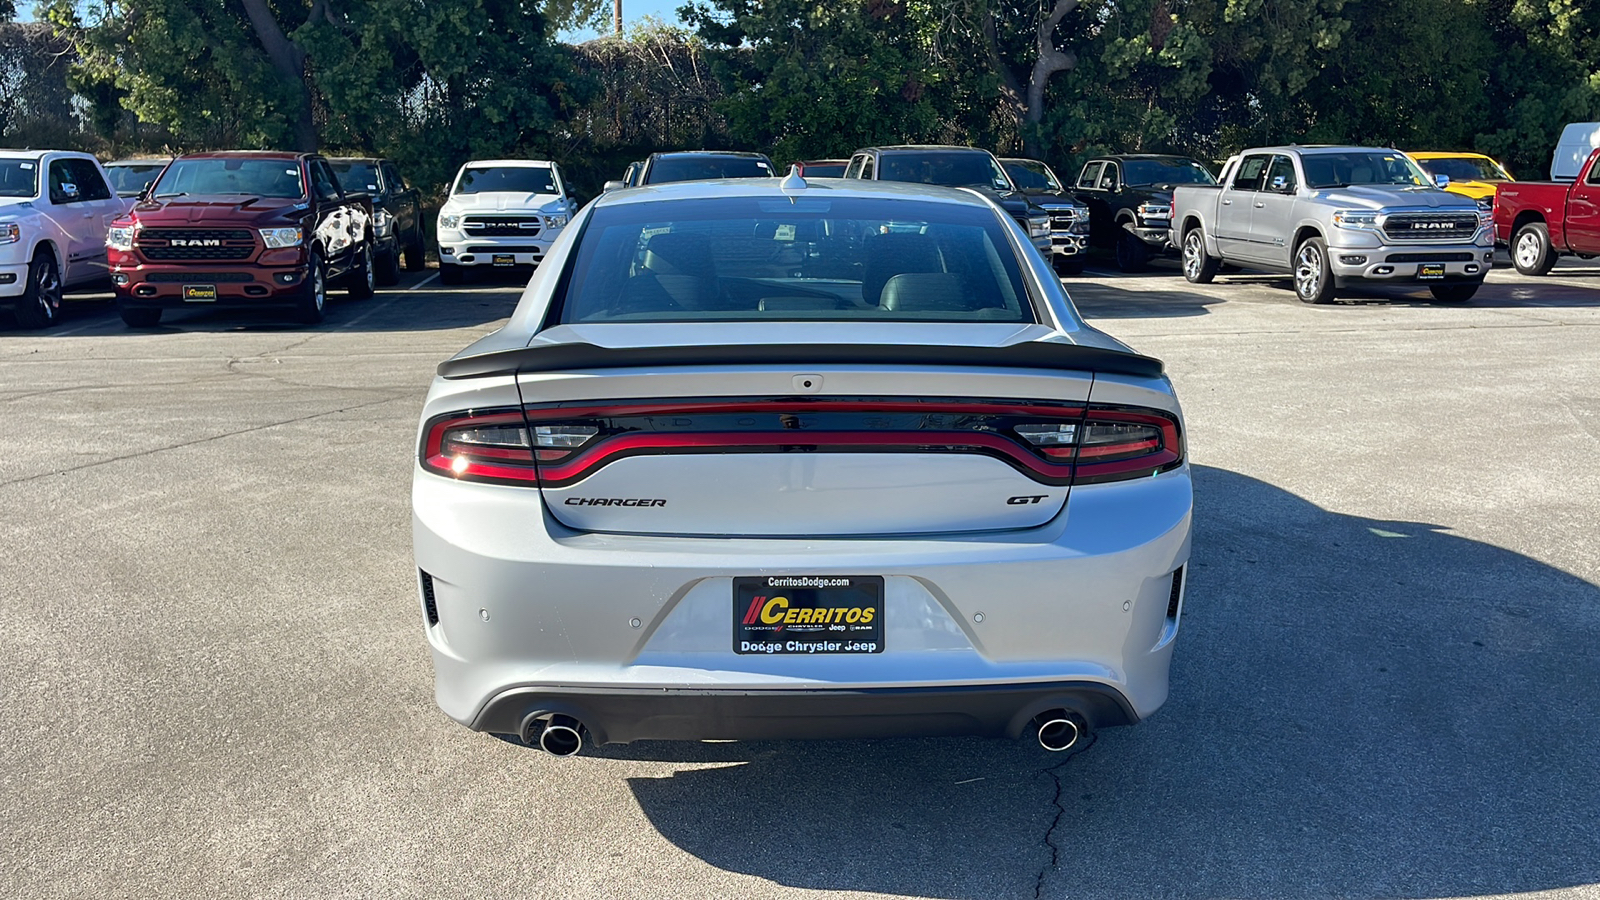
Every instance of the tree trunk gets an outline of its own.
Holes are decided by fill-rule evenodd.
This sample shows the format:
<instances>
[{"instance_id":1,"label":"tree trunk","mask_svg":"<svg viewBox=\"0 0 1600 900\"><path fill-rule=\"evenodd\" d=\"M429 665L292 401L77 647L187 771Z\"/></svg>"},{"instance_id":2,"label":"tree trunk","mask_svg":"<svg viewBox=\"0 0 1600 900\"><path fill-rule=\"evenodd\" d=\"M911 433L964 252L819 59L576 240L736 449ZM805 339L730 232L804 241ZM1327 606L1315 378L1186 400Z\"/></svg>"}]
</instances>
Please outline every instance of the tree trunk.
<instances>
[{"instance_id":1,"label":"tree trunk","mask_svg":"<svg viewBox=\"0 0 1600 900\"><path fill-rule=\"evenodd\" d=\"M1080 0L1056 0L1048 17L1039 23L1036 35L1038 55L1027 86L1025 111L1019 129L1023 135L1024 151L1028 156L1036 158L1040 155L1038 128L1044 114L1044 94L1049 78L1057 72L1074 69L1077 61L1075 52L1055 49L1054 31L1066 16L1080 5Z\"/></svg>"},{"instance_id":2,"label":"tree trunk","mask_svg":"<svg viewBox=\"0 0 1600 900\"><path fill-rule=\"evenodd\" d=\"M300 152L316 152L319 142L313 117L311 92L306 80L304 50L287 38L282 28L273 15L266 0L241 0L253 30L274 68L294 92L294 107L292 114L293 149ZM327 10L320 1L312 9L313 19L321 12L325 15Z\"/></svg>"}]
</instances>

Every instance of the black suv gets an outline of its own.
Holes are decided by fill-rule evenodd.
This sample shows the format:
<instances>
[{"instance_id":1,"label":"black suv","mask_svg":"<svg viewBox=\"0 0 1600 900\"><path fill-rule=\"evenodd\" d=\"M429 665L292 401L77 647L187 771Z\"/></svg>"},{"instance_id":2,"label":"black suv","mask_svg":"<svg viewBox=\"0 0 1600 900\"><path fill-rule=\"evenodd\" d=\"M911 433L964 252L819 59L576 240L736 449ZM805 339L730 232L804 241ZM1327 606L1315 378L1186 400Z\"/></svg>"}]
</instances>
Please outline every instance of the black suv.
<instances>
[{"instance_id":1,"label":"black suv","mask_svg":"<svg viewBox=\"0 0 1600 900\"><path fill-rule=\"evenodd\" d=\"M918 183L961 188L974 188L990 195L1018 222L1033 244L1048 259L1052 252L1049 213L1019 191L997 158L989 151L971 147L932 145L901 145L859 149L853 153L843 178Z\"/></svg>"},{"instance_id":2,"label":"black suv","mask_svg":"<svg viewBox=\"0 0 1600 900\"><path fill-rule=\"evenodd\" d=\"M406 271L417 271L425 268L425 248L419 192L404 181L394 161L372 158L330 158L329 162L345 192L370 194L374 213L376 279L379 283L389 285L398 282L402 255Z\"/></svg>"},{"instance_id":3,"label":"black suv","mask_svg":"<svg viewBox=\"0 0 1600 900\"><path fill-rule=\"evenodd\" d=\"M1214 176L1202 163L1187 157L1151 154L1124 154L1096 157L1086 162L1075 184L1078 198L1089 207L1091 220L1091 242L1095 246L1114 250L1118 266L1124 273L1142 270L1150 256L1172 252L1169 236L1173 190L1178 185L1217 183Z\"/></svg>"}]
</instances>

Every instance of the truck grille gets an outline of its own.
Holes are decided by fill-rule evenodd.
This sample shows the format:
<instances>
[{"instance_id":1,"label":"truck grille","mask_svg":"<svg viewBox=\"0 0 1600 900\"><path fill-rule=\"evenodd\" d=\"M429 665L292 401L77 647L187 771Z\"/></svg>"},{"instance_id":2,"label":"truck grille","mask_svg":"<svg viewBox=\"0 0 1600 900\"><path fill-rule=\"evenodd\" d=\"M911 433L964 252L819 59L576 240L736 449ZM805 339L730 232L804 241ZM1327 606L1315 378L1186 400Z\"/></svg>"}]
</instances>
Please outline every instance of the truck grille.
<instances>
[{"instance_id":1,"label":"truck grille","mask_svg":"<svg viewBox=\"0 0 1600 900\"><path fill-rule=\"evenodd\" d=\"M1470 240L1476 233L1479 227L1479 217L1474 213L1395 213L1387 216L1383 225L1384 232L1389 239L1400 241L1455 241Z\"/></svg>"},{"instance_id":2,"label":"truck grille","mask_svg":"<svg viewBox=\"0 0 1600 900\"><path fill-rule=\"evenodd\" d=\"M513 236L532 237L538 235L543 227L542 217L536 216L469 216L464 219L462 227L464 232L470 235L487 236Z\"/></svg>"},{"instance_id":3,"label":"truck grille","mask_svg":"<svg viewBox=\"0 0 1600 900\"><path fill-rule=\"evenodd\" d=\"M137 249L145 258L153 260L246 260L254 254L257 245L251 231L244 229L198 229L152 228L139 231L135 241Z\"/></svg>"},{"instance_id":4,"label":"truck grille","mask_svg":"<svg viewBox=\"0 0 1600 900\"><path fill-rule=\"evenodd\" d=\"M1469 262L1474 260L1475 254L1471 252L1439 252L1435 253L1401 253L1389 254L1384 261L1394 263L1429 263L1452 262Z\"/></svg>"}]
</instances>

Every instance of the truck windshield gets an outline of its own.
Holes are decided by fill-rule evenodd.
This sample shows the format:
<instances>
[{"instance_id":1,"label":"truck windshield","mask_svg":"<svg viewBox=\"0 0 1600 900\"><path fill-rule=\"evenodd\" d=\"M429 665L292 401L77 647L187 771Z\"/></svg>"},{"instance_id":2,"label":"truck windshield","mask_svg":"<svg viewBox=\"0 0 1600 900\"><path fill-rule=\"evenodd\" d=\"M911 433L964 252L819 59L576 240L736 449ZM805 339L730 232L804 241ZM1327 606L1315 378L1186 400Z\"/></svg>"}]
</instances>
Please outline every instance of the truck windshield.
<instances>
[{"instance_id":1,"label":"truck windshield","mask_svg":"<svg viewBox=\"0 0 1600 900\"><path fill-rule=\"evenodd\" d=\"M552 170L547 167L508 166L504 167L469 167L464 169L458 180L453 194L469 194L498 192L540 194L558 194Z\"/></svg>"},{"instance_id":2,"label":"truck windshield","mask_svg":"<svg viewBox=\"0 0 1600 900\"><path fill-rule=\"evenodd\" d=\"M923 152L883 153L879 159L878 180L918 183L951 187L976 187L999 191L1007 191L1013 189L1009 178L990 154L982 152L952 152L931 151Z\"/></svg>"},{"instance_id":3,"label":"truck windshield","mask_svg":"<svg viewBox=\"0 0 1600 900\"><path fill-rule=\"evenodd\" d=\"M1005 171L1019 190L1061 191L1062 187L1050 169L1042 162L1031 160L1008 160L1004 162Z\"/></svg>"},{"instance_id":4,"label":"truck windshield","mask_svg":"<svg viewBox=\"0 0 1600 900\"><path fill-rule=\"evenodd\" d=\"M113 164L105 167L106 174L114 190L120 195L130 195L140 193L145 186L155 180L165 166L161 161L153 163L127 164Z\"/></svg>"},{"instance_id":5,"label":"truck windshield","mask_svg":"<svg viewBox=\"0 0 1600 900\"><path fill-rule=\"evenodd\" d=\"M1189 159L1130 159L1123 162L1124 182L1131 185L1182 184L1212 185L1217 183L1210 171L1197 161Z\"/></svg>"},{"instance_id":6,"label":"truck windshield","mask_svg":"<svg viewBox=\"0 0 1600 900\"><path fill-rule=\"evenodd\" d=\"M1034 314L1023 285L1020 264L998 213L983 207L898 199L814 197L730 197L698 200L669 200L598 207L584 230L560 308L561 322L854 321L1034 322Z\"/></svg>"},{"instance_id":7,"label":"truck windshield","mask_svg":"<svg viewBox=\"0 0 1600 900\"><path fill-rule=\"evenodd\" d=\"M1432 186L1432 181L1406 156L1392 151L1344 151L1325 153L1310 153L1303 155L1301 160L1308 187L1316 190L1369 184L1376 185Z\"/></svg>"},{"instance_id":8,"label":"truck windshield","mask_svg":"<svg viewBox=\"0 0 1600 900\"><path fill-rule=\"evenodd\" d=\"M31 160L3 159L0 163L0 197L31 198L37 196L37 163Z\"/></svg>"},{"instance_id":9,"label":"truck windshield","mask_svg":"<svg viewBox=\"0 0 1600 900\"><path fill-rule=\"evenodd\" d=\"M1494 161L1486 158L1462 157L1449 157L1420 160L1419 164L1430 175L1445 175L1453 181L1508 181L1512 180L1509 174Z\"/></svg>"},{"instance_id":10,"label":"truck windshield","mask_svg":"<svg viewBox=\"0 0 1600 900\"><path fill-rule=\"evenodd\" d=\"M647 184L658 184L690 181L753 177L770 177L774 174L768 161L763 158L748 156L691 155L658 157L648 168Z\"/></svg>"},{"instance_id":11,"label":"truck windshield","mask_svg":"<svg viewBox=\"0 0 1600 900\"><path fill-rule=\"evenodd\" d=\"M375 163L364 161L329 160L342 189L347 192L376 193L380 191L378 167Z\"/></svg>"},{"instance_id":12,"label":"truck windshield","mask_svg":"<svg viewBox=\"0 0 1600 900\"><path fill-rule=\"evenodd\" d=\"M297 199L306 197L298 162L292 159L217 158L176 159L167 169L153 189L154 197L168 197L182 194L195 195L246 195L268 198Z\"/></svg>"}]
</instances>

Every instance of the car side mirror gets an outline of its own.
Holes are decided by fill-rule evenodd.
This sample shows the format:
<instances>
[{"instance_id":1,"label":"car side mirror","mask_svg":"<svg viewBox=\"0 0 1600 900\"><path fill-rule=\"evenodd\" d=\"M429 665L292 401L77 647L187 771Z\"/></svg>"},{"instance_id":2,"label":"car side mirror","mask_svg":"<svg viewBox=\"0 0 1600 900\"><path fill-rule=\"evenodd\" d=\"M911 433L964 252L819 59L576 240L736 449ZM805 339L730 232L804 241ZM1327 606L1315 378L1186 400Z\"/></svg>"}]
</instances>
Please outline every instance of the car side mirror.
<instances>
[{"instance_id":1,"label":"car side mirror","mask_svg":"<svg viewBox=\"0 0 1600 900\"><path fill-rule=\"evenodd\" d=\"M143 201L149 200L154 183L152 180L144 184L137 195L136 199Z\"/></svg>"},{"instance_id":2,"label":"car side mirror","mask_svg":"<svg viewBox=\"0 0 1600 900\"><path fill-rule=\"evenodd\" d=\"M603 188L603 192L608 192L614 190L621 189L626 186L624 182L615 180L604 182Z\"/></svg>"},{"instance_id":3,"label":"car side mirror","mask_svg":"<svg viewBox=\"0 0 1600 900\"><path fill-rule=\"evenodd\" d=\"M1438 188L1443 189L1447 187L1450 183L1450 176L1441 173L1434 176L1435 183Z\"/></svg>"}]
</instances>

